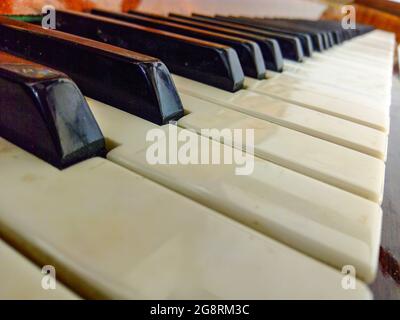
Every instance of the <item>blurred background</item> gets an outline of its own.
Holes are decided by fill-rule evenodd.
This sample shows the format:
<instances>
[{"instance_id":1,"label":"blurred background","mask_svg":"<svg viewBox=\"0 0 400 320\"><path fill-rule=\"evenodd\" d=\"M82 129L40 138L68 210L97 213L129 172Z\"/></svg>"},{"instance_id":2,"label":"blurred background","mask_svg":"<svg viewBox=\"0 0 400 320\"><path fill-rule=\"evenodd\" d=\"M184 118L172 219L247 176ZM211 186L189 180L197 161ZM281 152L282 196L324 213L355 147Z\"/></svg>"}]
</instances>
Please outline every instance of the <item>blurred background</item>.
<instances>
[{"instance_id":1,"label":"blurred background","mask_svg":"<svg viewBox=\"0 0 400 320\"><path fill-rule=\"evenodd\" d=\"M312 19L338 19L342 18L341 7L347 3L356 6L357 22L369 24L382 29L396 33L398 41L400 40L400 0L285 0L0 0L0 14L26 14L39 13L41 8L45 4L51 4L58 8L66 8L74 10L87 10L93 7L100 7L113 10L124 11L135 9L164 14L171 12L186 14L193 12L208 14L240 14L244 15L277 17L281 16Z\"/></svg>"},{"instance_id":2,"label":"blurred background","mask_svg":"<svg viewBox=\"0 0 400 320\"><path fill-rule=\"evenodd\" d=\"M58 8L66 8L74 10L86 10L96 6L113 10L124 11L135 9L164 14L171 12L186 14L193 12L208 14L235 14L276 17L280 16L313 19L338 19L342 18L341 7L346 4L351 4L356 7L357 17L357 22L371 24L382 29L395 32L400 41L400 0L285 0L0 0L0 14L26 14L39 13L41 8L45 4L51 4Z\"/></svg>"}]
</instances>

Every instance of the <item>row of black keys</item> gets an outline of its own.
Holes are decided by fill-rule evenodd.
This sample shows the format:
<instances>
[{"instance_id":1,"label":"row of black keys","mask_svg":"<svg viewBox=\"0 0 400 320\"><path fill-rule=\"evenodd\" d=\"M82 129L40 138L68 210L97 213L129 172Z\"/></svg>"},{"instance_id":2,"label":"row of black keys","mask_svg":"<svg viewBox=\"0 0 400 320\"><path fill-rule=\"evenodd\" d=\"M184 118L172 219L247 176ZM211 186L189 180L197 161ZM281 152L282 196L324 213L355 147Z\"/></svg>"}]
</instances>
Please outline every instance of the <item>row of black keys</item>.
<instances>
[{"instance_id":1,"label":"row of black keys","mask_svg":"<svg viewBox=\"0 0 400 320\"><path fill-rule=\"evenodd\" d=\"M76 82L83 94L158 124L163 124L183 117L183 108L168 69L177 74L233 92L243 87L244 74L257 78L265 77L265 68L282 72L282 56L297 61L312 55L313 50L322 51L355 36L370 31L369 27L359 26L357 30L343 31L337 23L325 21L319 22L219 17L163 17L140 13L122 14L94 9L93 15L64 11L57 11L57 31L43 29L39 26L0 17L0 50L63 71ZM3 54L0 64L0 135L56 166L62 168L89 157L104 154L104 139L79 90L67 77L26 62L14 63L10 57ZM143 55L136 52L155 56L163 61Z\"/></svg>"}]
</instances>

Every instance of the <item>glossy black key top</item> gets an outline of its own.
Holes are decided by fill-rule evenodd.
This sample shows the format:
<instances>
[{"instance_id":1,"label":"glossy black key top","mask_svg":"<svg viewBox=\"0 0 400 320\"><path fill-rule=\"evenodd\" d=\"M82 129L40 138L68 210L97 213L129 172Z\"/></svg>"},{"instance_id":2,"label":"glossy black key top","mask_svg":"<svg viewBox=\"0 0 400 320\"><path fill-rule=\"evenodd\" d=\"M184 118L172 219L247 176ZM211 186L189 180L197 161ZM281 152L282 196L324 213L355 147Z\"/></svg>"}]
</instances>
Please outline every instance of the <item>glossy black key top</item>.
<instances>
[{"instance_id":1,"label":"glossy black key top","mask_svg":"<svg viewBox=\"0 0 400 320\"><path fill-rule=\"evenodd\" d=\"M108 104L157 124L164 124L172 120L176 120L183 116L183 108L171 77L165 65L157 59L138 54L134 52L53 30L47 30L35 25L0 17L0 49L25 58L57 69L64 72L74 80L85 95Z\"/></svg>"},{"instance_id":2,"label":"glossy black key top","mask_svg":"<svg viewBox=\"0 0 400 320\"><path fill-rule=\"evenodd\" d=\"M303 58L303 53L298 51L298 45L297 40L290 37L278 35L271 33L260 33L259 35L255 32L249 32L238 30L231 28L225 28L202 21L197 21L189 17L177 15L171 13L168 17L140 11L129 11L129 14L133 14L141 16L165 21L199 29L220 33L253 41L258 44L262 52L267 69L279 72L283 71L283 64L281 47L284 45L291 49L292 55L290 59L298 61Z\"/></svg>"},{"instance_id":3,"label":"glossy black key top","mask_svg":"<svg viewBox=\"0 0 400 320\"><path fill-rule=\"evenodd\" d=\"M35 63L15 57L0 51L0 137L5 139L51 164L61 169L92 157L105 155L105 145L104 138L85 100L80 91L73 81L64 74Z\"/></svg>"},{"instance_id":4,"label":"glossy black key top","mask_svg":"<svg viewBox=\"0 0 400 320\"><path fill-rule=\"evenodd\" d=\"M323 40L323 36L319 33L304 27L294 26L289 23L272 19L247 18L245 17L232 17L216 16L217 19L221 19L225 21L243 22L251 26L272 27L277 28L291 32L301 32L309 35L312 39L313 47L316 51L322 51L325 49Z\"/></svg>"},{"instance_id":5,"label":"glossy black key top","mask_svg":"<svg viewBox=\"0 0 400 320\"><path fill-rule=\"evenodd\" d=\"M56 18L57 30L73 34L124 48L157 57L165 63L170 71L176 74L226 90L233 92L243 88L244 74L235 50L230 47L172 33L112 19L89 14L58 10Z\"/></svg>"},{"instance_id":6,"label":"glossy black key top","mask_svg":"<svg viewBox=\"0 0 400 320\"><path fill-rule=\"evenodd\" d=\"M324 20L312 20L290 19L281 19L279 20L288 21L292 21L299 24L308 26L312 27L316 30L320 30L325 32L328 34L330 45L332 46L340 43L340 34L336 28L328 27Z\"/></svg>"},{"instance_id":7,"label":"glossy black key top","mask_svg":"<svg viewBox=\"0 0 400 320\"><path fill-rule=\"evenodd\" d=\"M243 37L247 39L256 39L253 41L261 40L265 42L277 41L280 51L281 51L279 55L285 58L299 62L303 60L304 56L304 53L302 49L301 44L298 39L289 35L280 33L262 30L218 21L209 20L202 17L195 17L180 15L181 14L170 13L168 19L174 19L178 23L195 26L206 30L222 32L228 34ZM267 65L267 61L266 63L269 70L277 71Z\"/></svg>"},{"instance_id":8,"label":"glossy black key top","mask_svg":"<svg viewBox=\"0 0 400 320\"><path fill-rule=\"evenodd\" d=\"M311 37L306 34L298 32L293 32L277 28L261 26L252 26L247 23L242 23L235 21L229 21L223 18L218 18L200 14L193 13L191 17L178 15L171 13L170 15L175 17L176 16L192 21L200 21L217 26L222 26L236 30L244 30L244 28L252 30L251 32L266 32L271 33L278 34L295 39L300 42L302 53L307 57L311 57L314 50ZM282 50L284 57L288 59L295 60L288 57L286 52ZM300 59L297 61L301 61Z\"/></svg>"},{"instance_id":9,"label":"glossy black key top","mask_svg":"<svg viewBox=\"0 0 400 320\"><path fill-rule=\"evenodd\" d=\"M265 78L266 70L262 54L258 45L254 42L244 39L194 28L180 25L175 23L165 22L161 20L149 18L132 14L127 14L104 10L98 9L94 9L90 13L127 22L139 24L148 27L167 31L208 41L210 41L229 46L236 50L245 75L251 77L259 79Z\"/></svg>"}]
</instances>

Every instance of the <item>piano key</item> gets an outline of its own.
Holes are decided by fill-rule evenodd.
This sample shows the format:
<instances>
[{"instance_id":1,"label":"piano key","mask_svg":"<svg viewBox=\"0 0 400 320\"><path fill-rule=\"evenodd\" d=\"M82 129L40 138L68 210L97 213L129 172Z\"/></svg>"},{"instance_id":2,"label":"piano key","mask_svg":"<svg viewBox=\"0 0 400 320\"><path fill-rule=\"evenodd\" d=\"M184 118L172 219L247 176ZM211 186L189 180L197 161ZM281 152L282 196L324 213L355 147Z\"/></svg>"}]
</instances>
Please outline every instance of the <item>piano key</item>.
<instances>
[{"instance_id":1,"label":"piano key","mask_svg":"<svg viewBox=\"0 0 400 320\"><path fill-rule=\"evenodd\" d=\"M0 240L0 255L1 267L0 280L1 284L0 289L0 299L4 300L74 300L79 299L77 295L58 282L55 290L46 290L41 286L41 282L44 276L39 268L4 242Z\"/></svg>"},{"instance_id":2,"label":"piano key","mask_svg":"<svg viewBox=\"0 0 400 320\"><path fill-rule=\"evenodd\" d=\"M259 94L255 92L244 90L233 95L224 91L196 82L178 76L174 76L174 80L179 92L188 94L210 102L212 102L248 115L274 123L319 138L359 151L363 152L375 145L376 141L387 141L383 137L386 133L362 125L305 108L300 108L292 104L282 101L278 101L265 95ZM380 149L386 149L382 146L387 143L379 142ZM369 136L368 142L364 137Z\"/></svg>"},{"instance_id":3,"label":"piano key","mask_svg":"<svg viewBox=\"0 0 400 320\"><path fill-rule=\"evenodd\" d=\"M340 174L336 176L335 175L335 179L327 178L334 181L333 183L345 189L356 193L371 199L375 201L380 201L381 197L381 192L382 188L380 184L380 181L376 181L373 186L369 186L365 189L367 185L371 185L370 181L362 181L363 174L357 175L356 183L353 181L346 180L347 174ZM383 177L383 166L378 162L372 166L366 165L366 169L367 173L371 172L376 173L379 178ZM326 180L326 172L322 175ZM58 16L59 22L60 24L60 13ZM321 172L318 172L319 176L321 176ZM73 23L72 19L69 23ZM63 17L61 14L61 20Z\"/></svg>"},{"instance_id":4,"label":"piano key","mask_svg":"<svg viewBox=\"0 0 400 320\"><path fill-rule=\"evenodd\" d=\"M329 37L332 45L335 45L343 43L344 39L342 33L343 33L343 29L338 22L326 20L315 20L311 21L311 20L289 19L285 19L279 18L280 20L289 21L293 21L297 23L301 23L301 24L310 26L322 31L328 32Z\"/></svg>"},{"instance_id":5,"label":"piano key","mask_svg":"<svg viewBox=\"0 0 400 320\"><path fill-rule=\"evenodd\" d=\"M355 92L341 88L336 88L326 84L310 81L312 80L303 79L287 73L282 74L278 73L268 73L267 77L268 81L268 84L273 84L275 81L281 85L287 86L289 88L294 88L304 90L309 90L317 92L321 95L332 97L348 102L352 102L353 104L360 105L378 110L386 114L389 114L390 101L382 101L382 99L378 99Z\"/></svg>"},{"instance_id":6,"label":"piano key","mask_svg":"<svg viewBox=\"0 0 400 320\"><path fill-rule=\"evenodd\" d=\"M64 168L89 158L104 155L105 151L104 138L84 98L78 88L65 74L0 51L0 136L8 140L60 169Z\"/></svg>"},{"instance_id":7,"label":"piano key","mask_svg":"<svg viewBox=\"0 0 400 320\"><path fill-rule=\"evenodd\" d=\"M388 132L389 124L389 117L387 112L384 113L376 109L357 105L351 102L347 102L337 98L321 95L317 91L297 89L292 87L288 87L279 83L273 83L268 80L254 81L250 77L245 80L246 89L270 96L285 101L327 114L337 117L379 130L386 132Z\"/></svg>"},{"instance_id":8,"label":"piano key","mask_svg":"<svg viewBox=\"0 0 400 320\"><path fill-rule=\"evenodd\" d=\"M337 166L342 166L351 171L354 179L358 170L364 171L364 168L356 168L368 158L367 162L378 163L374 160L350 149L292 130L261 119L255 118L231 109L182 93L180 93L187 115L182 118L178 121L179 125L189 129L195 129L199 132L203 128L214 128L223 129L223 124L227 128L253 129L256 136L256 140L255 149L255 153L259 149L258 156L266 160L270 160L280 165L288 167L288 163L291 161L299 168L309 167L318 168L322 163L329 166L328 170L332 175L336 175L343 169L338 169ZM370 141L369 149L365 146L364 153L375 157L381 159L385 158L387 147L387 137L379 131L371 130L366 130L364 136L359 140ZM304 156L292 157L289 162L287 157L291 157L291 151L298 150L298 153L305 152ZM291 169L314 177L310 171L289 167ZM273 144L275 140L282 141L278 147L283 150L276 151ZM314 150L319 150L315 153L307 151L300 151L308 148L312 149L311 144L315 146ZM278 161L276 157L278 153L286 159L282 161ZM282 147L286 142L293 146ZM334 184L327 179L323 181L332 184ZM365 177L368 171L360 174ZM306 164L311 158L315 159L311 162ZM333 161L336 157L341 160ZM268 149L271 142L272 149ZM350 158L348 162L343 159ZM336 156L339 154L344 154L341 156ZM300 166L296 163L302 163ZM271 155L272 158L267 158Z\"/></svg>"},{"instance_id":9,"label":"piano key","mask_svg":"<svg viewBox=\"0 0 400 320\"><path fill-rule=\"evenodd\" d=\"M286 73L292 76L328 85L334 87L352 91L361 94L370 95L377 99L385 99L385 101L390 100L390 85L378 81L370 83L372 82L367 79L363 80L348 76L342 76L333 70L324 70L324 72L311 68L311 69L298 64L292 64L288 61L286 61L284 69Z\"/></svg>"},{"instance_id":10,"label":"piano key","mask_svg":"<svg viewBox=\"0 0 400 320\"><path fill-rule=\"evenodd\" d=\"M256 26L268 28L269 27L280 28L278 29L286 30L292 32L299 32L304 33L310 36L313 44L313 48L317 51L321 52L327 49L324 44L323 36L320 32L316 32L307 28L292 25L288 23L271 19L262 19L241 17L237 17L216 15L215 18L218 20L233 22L250 26Z\"/></svg>"},{"instance_id":11,"label":"piano key","mask_svg":"<svg viewBox=\"0 0 400 320\"><path fill-rule=\"evenodd\" d=\"M238 128L242 130L253 129L255 136L255 144L246 146L254 149L256 156L327 183L349 191L353 190L352 185L369 185L369 181L361 182L371 173L383 177L384 169L381 162L348 149L280 126L227 109L222 108L215 104L203 101L197 98L183 94L181 94L185 108L189 114L178 121L179 126L189 129L195 129L197 133L201 134L201 130L207 128L215 128L221 130L225 128L232 129ZM386 153L386 138L380 134L380 140L377 147Z\"/></svg>"},{"instance_id":12,"label":"piano key","mask_svg":"<svg viewBox=\"0 0 400 320\"><path fill-rule=\"evenodd\" d=\"M0 49L57 69L64 72L74 80L85 95L92 97L109 104L122 108L126 111L158 124L168 123L169 121L178 119L183 113L182 106L168 71L163 63L156 59L112 46L52 30L47 30L35 25L0 17L0 29L2 36L0 40Z\"/></svg>"},{"instance_id":13,"label":"piano key","mask_svg":"<svg viewBox=\"0 0 400 320\"><path fill-rule=\"evenodd\" d=\"M145 157L150 143L144 144L148 128L143 128L143 123L136 124L140 119L125 114L118 110L91 100L89 103L106 136L119 146L108 153L108 159L197 201L296 249L340 269L345 265L351 264L355 266L359 277L367 282L373 280L376 269L379 244L381 213L380 208L377 204L339 189L258 158L254 159L254 173L238 178L235 174L235 165L223 164L150 165ZM230 147L221 145L216 142L211 146L223 150ZM195 139L210 141L204 137L200 138L194 133L186 131L186 135L195 135ZM167 142L169 138L168 124L163 128ZM197 142L192 148L198 148ZM320 234L326 235L321 239Z\"/></svg>"},{"instance_id":14,"label":"piano key","mask_svg":"<svg viewBox=\"0 0 400 320\"><path fill-rule=\"evenodd\" d=\"M129 14L139 16L154 18L165 21L196 28L243 38L256 42L260 47L264 56L267 68L271 70L279 69L281 71L283 62L281 55L283 53L285 58L297 61L303 61L303 53L301 44L297 38L274 32L269 32L243 27L233 28L226 27L225 28L223 23L211 24L207 21L190 17L183 16L171 13L169 17L138 11L130 11ZM282 53L279 55L275 45L276 41L282 49Z\"/></svg>"},{"instance_id":15,"label":"piano key","mask_svg":"<svg viewBox=\"0 0 400 320\"><path fill-rule=\"evenodd\" d=\"M149 15L147 16L153 16L150 14L144 14L145 16ZM139 13L142 14L144 13ZM180 15L175 15L178 16ZM164 16L164 18L165 18L165 17Z\"/></svg>"},{"instance_id":16,"label":"piano key","mask_svg":"<svg viewBox=\"0 0 400 320\"><path fill-rule=\"evenodd\" d=\"M384 167L381 161L340 146L255 118L243 114L181 93L187 115L178 121L179 126L195 131L200 135L202 129L241 129L244 133L246 129L254 130L255 144L243 144L244 148L254 148L256 156L327 183L351 192L355 189L361 189L371 184L371 177L377 176L384 177ZM111 136L120 138L113 138L110 149L130 141L122 140L120 132L113 132ZM95 113L98 119L107 119L106 123L102 120L101 125L107 127L108 119L116 118L111 112L105 116L95 109ZM376 147L385 149L386 138L382 136L381 146L378 142ZM232 145L229 138L225 138L224 144ZM116 123L117 119L110 123ZM117 127L119 131L121 127Z\"/></svg>"},{"instance_id":17,"label":"piano key","mask_svg":"<svg viewBox=\"0 0 400 320\"><path fill-rule=\"evenodd\" d=\"M63 171L59 171L12 144L0 139L0 186L3 191L0 195L0 233L15 244L23 252L27 253L41 264L51 264L56 268L57 278L63 281L86 298L141 299L276 299L280 298L371 299L371 293L366 285L357 280L355 290L343 290L341 286L343 274L336 270L233 221L180 195L104 159L96 158L88 160ZM157 126L133 116L128 116L138 120L139 127L147 123L146 131ZM313 273L310 287L310 269ZM168 207L167 211L159 209Z\"/></svg>"},{"instance_id":18,"label":"piano key","mask_svg":"<svg viewBox=\"0 0 400 320\"><path fill-rule=\"evenodd\" d=\"M107 18L78 12L57 10L57 30L118 46L160 58L172 72L233 92L238 90L243 86L244 75L236 51L229 47L215 43L201 40L151 28Z\"/></svg>"},{"instance_id":19,"label":"piano key","mask_svg":"<svg viewBox=\"0 0 400 320\"><path fill-rule=\"evenodd\" d=\"M303 53L306 57L311 57L314 51L312 41L310 36L306 34L298 32L293 32L276 28L256 26L252 26L236 23L229 21L224 21L211 16L196 14L191 15L193 16L185 16L173 13L169 13L171 17L183 19L190 21L195 21L207 23L212 25L224 27L236 30L247 30L250 32L267 32L271 32L289 36L296 39L300 42ZM282 53L285 54L285 52Z\"/></svg>"},{"instance_id":20,"label":"piano key","mask_svg":"<svg viewBox=\"0 0 400 320\"><path fill-rule=\"evenodd\" d=\"M272 85L268 91L259 89L255 86L249 86L249 90L256 90L260 92L288 102L295 103L302 107L308 108L331 115L332 115L380 130L387 131L388 125L388 117L373 110L355 106L351 108L337 106L337 100L329 97L320 97L316 94L312 92L308 92L304 94L294 89L289 91L283 89L277 85L272 92ZM57 23L58 30L75 33L82 36L86 36L93 39L97 39L99 34L97 31L98 27L97 21L106 22L105 26L109 27L111 31L107 31L107 39L115 44L121 45L126 48L136 47L134 49L141 50L137 46L137 39L132 40L129 35L122 36L122 32L117 32L120 24L125 27L129 26L130 24L119 22L106 18L97 17L60 11L58 14ZM104 41L103 37L97 40Z\"/></svg>"},{"instance_id":21,"label":"piano key","mask_svg":"<svg viewBox=\"0 0 400 320\"><path fill-rule=\"evenodd\" d=\"M266 70L262 54L258 45L254 42L235 37L229 36L223 34L206 31L199 29L188 27L173 23L165 22L161 20L153 19L135 15L131 15L98 9L93 9L90 13L130 23L135 23L147 27L153 28L200 39L214 42L232 47L237 53L244 72L247 76L260 79L265 78L265 74Z\"/></svg>"}]
</instances>

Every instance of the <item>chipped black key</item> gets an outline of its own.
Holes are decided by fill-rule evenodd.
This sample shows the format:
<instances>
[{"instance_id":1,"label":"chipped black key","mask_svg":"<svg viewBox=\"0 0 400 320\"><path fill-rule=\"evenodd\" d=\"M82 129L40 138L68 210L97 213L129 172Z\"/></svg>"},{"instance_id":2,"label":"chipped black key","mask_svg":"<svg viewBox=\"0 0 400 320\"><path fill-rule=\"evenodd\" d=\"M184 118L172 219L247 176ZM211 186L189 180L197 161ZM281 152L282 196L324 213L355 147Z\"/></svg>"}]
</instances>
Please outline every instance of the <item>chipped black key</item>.
<instances>
[{"instance_id":1,"label":"chipped black key","mask_svg":"<svg viewBox=\"0 0 400 320\"><path fill-rule=\"evenodd\" d=\"M183 116L183 110L181 102L170 74L164 64L159 60L130 51L98 42L53 30L47 30L35 25L0 17L0 49L36 62L52 67L65 73L73 79L85 95L108 104L157 124L165 124L172 120L176 120Z\"/></svg>"},{"instance_id":2,"label":"chipped black key","mask_svg":"<svg viewBox=\"0 0 400 320\"><path fill-rule=\"evenodd\" d=\"M176 74L226 90L233 92L243 88L244 74L235 50L230 47L189 37L125 22L103 17L87 14L58 10L56 20L57 30L88 38L157 57L165 63L170 71Z\"/></svg>"},{"instance_id":3,"label":"chipped black key","mask_svg":"<svg viewBox=\"0 0 400 320\"><path fill-rule=\"evenodd\" d=\"M0 51L0 136L60 169L67 167L83 160L105 154L105 143L104 138L81 92L71 79L62 73Z\"/></svg>"},{"instance_id":4,"label":"chipped black key","mask_svg":"<svg viewBox=\"0 0 400 320\"><path fill-rule=\"evenodd\" d=\"M245 75L251 77L259 79L265 78L266 69L261 51L258 45L254 42L244 39L194 28L180 25L175 23L165 22L161 20L131 14L127 14L98 9L93 9L90 13L97 15L131 23L139 24L147 27L154 28L196 38L203 40L210 41L229 46L236 50Z\"/></svg>"}]
</instances>

